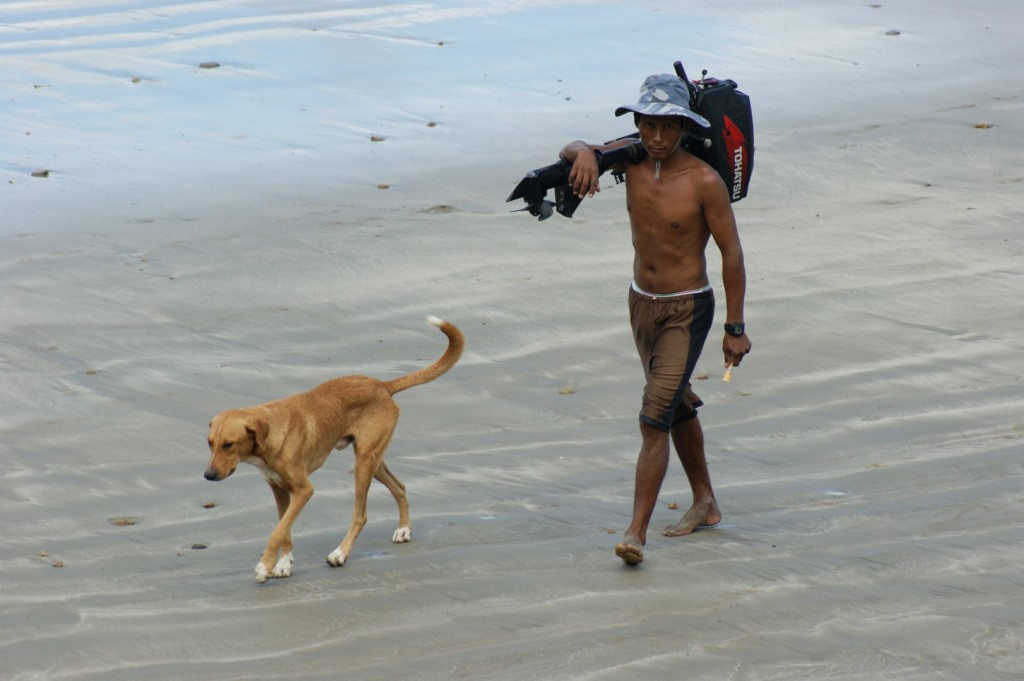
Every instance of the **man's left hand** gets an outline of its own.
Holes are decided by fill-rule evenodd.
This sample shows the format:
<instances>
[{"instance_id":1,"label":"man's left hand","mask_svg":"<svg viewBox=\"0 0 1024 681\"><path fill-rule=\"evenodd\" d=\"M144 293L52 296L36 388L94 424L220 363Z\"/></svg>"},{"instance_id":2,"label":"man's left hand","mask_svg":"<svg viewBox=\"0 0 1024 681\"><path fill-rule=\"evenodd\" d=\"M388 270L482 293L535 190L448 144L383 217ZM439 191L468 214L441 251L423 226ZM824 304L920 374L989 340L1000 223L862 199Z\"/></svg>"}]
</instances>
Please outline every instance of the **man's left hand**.
<instances>
[{"instance_id":1,"label":"man's left hand","mask_svg":"<svg viewBox=\"0 0 1024 681\"><path fill-rule=\"evenodd\" d=\"M725 366L738 366L741 364L743 357L751 351L752 345L746 334L739 336L734 336L727 333L723 339L723 350Z\"/></svg>"}]
</instances>

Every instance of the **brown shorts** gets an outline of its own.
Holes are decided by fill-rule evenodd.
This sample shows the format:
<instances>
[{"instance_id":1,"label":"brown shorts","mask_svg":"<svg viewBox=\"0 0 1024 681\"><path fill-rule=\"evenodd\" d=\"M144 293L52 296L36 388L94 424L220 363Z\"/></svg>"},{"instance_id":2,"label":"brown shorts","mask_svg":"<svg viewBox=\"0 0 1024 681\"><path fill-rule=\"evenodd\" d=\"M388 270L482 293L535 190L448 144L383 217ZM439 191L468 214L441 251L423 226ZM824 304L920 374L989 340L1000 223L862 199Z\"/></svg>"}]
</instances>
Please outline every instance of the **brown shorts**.
<instances>
[{"instance_id":1,"label":"brown shorts","mask_svg":"<svg viewBox=\"0 0 1024 681\"><path fill-rule=\"evenodd\" d=\"M639 421L668 432L675 424L697 416L696 408L702 405L701 399L691 390L690 379L712 324L715 303L711 288L694 293L658 297L645 294L631 288L629 294L629 312L635 342L644 370L646 381Z\"/></svg>"}]
</instances>

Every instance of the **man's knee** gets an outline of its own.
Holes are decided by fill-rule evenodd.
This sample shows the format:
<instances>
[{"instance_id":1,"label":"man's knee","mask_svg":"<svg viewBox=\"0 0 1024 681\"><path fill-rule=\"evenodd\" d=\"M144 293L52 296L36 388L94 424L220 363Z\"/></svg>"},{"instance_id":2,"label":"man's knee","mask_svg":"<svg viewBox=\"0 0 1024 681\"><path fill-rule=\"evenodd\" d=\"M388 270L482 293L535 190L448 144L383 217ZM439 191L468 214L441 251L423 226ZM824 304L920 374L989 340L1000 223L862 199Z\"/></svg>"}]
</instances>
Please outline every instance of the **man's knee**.
<instances>
[{"instance_id":1,"label":"man's knee","mask_svg":"<svg viewBox=\"0 0 1024 681\"><path fill-rule=\"evenodd\" d=\"M643 442L645 446L649 445L654 446L668 441L672 431L640 421L640 429Z\"/></svg>"}]
</instances>

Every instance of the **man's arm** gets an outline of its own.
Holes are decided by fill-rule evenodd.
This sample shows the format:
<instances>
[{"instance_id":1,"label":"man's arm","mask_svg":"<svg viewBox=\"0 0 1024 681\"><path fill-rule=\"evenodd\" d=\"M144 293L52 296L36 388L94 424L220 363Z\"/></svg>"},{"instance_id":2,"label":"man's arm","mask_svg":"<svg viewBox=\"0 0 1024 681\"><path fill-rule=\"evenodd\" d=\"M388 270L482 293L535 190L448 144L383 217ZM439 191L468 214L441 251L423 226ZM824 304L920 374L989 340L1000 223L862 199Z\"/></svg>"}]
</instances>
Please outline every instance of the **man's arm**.
<instances>
[{"instance_id":1,"label":"man's arm","mask_svg":"<svg viewBox=\"0 0 1024 681\"><path fill-rule=\"evenodd\" d=\"M574 163L569 175L569 184L577 198L591 197L600 190L599 179L600 173L594 150L605 151L621 147L637 140L631 138L615 141L606 145L592 145L580 140L568 143L559 153L559 159ZM613 170L623 164L617 164Z\"/></svg>"},{"instance_id":2,"label":"man's arm","mask_svg":"<svg viewBox=\"0 0 1024 681\"><path fill-rule=\"evenodd\" d=\"M722 275L726 298L726 323L744 322L744 308L746 277L743 252L734 216L726 187L716 172L708 168L702 193L704 216L710 232L722 256ZM739 365L746 354L750 352L751 342L745 334L738 337L725 333L723 340L723 352L725 364Z\"/></svg>"}]
</instances>

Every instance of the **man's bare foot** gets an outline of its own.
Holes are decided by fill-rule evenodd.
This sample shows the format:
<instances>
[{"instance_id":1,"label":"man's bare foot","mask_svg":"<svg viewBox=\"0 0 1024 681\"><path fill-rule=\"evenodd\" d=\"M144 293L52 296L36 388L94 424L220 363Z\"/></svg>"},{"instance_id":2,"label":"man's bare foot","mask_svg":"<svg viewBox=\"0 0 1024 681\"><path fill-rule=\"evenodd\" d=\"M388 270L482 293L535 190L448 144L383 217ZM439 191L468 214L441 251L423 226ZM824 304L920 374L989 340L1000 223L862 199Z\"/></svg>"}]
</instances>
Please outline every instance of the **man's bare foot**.
<instances>
[{"instance_id":1,"label":"man's bare foot","mask_svg":"<svg viewBox=\"0 0 1024 681\"><path fill-rule=\"evenodd\" d=\"M627 540L616 545L615 550L616 555L628 565L637 565L644 561L643 551L641 546Z\"/></svg>"},{"instance_id":2,"label":"man's bare foot","mask_svg":"<svg viewBox=\"0 0 1024 681\"><path fill-rule=\"evenodd\" d=\"M688 535L699 529L705 529L713 527L721 521L722 516L715 500L710 500L696 503L686 511L679 522L664 529L663 535L671 537Z\"/></svg>"}]
</instances>

